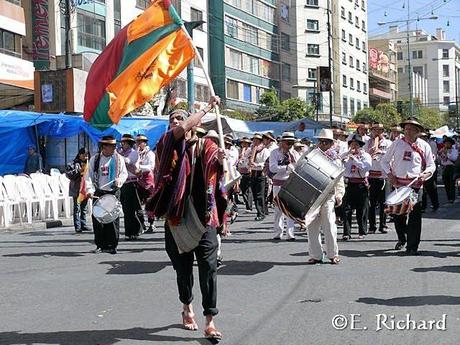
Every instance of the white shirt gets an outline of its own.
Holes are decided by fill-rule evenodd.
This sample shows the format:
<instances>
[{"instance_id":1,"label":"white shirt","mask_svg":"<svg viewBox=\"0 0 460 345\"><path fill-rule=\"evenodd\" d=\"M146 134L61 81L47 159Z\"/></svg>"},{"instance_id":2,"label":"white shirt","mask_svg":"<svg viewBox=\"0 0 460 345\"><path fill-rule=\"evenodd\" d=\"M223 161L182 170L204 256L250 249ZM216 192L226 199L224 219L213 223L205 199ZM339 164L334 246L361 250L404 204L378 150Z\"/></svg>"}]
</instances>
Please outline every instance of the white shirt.
<instances>
[{"instance_id":1,"label":"white shirt","mask_svg":"<svg viewBox=\"0 0 460 345\"><path fill-rule=\"evenodd\" d=\"M384 173L384 172L381 166L381 159L383 156L387 151L389 147L392 143L390 140L384 138L379 140L378 150L379 152L375 154L372 154L372 152L374 148L375 142L375 138L371 138L365 145L363 148L367 153L371 154L372 161L372 164L371 171L376 171Z\"/></svg>"},{"instance_id":2,"label":"white shirt","mask_svg":"<svg viewBox=\"0 0 460 345\"><path fill-rule=\"evenodd\" d=\"M119 179L120 183L117 187L121 187L125 182L127 180L128 174L124 160L122 156L115 152L111 157L107 157L100 153L100 159L98 173L98 177L97 186L95 186L95 179L94 168L96 155L92 157L89 162L89 167L88 171L85 176L86 193L94 194L96 187L103 190L108 191L113 191L113 181L108 179L110 178L109 172L109 168L112 164L112 160L115 160L115 164L116 170L114 175L114 179Z\"/></svg>"},{"instance_id":3,"label":"white shirt","mask_svg":"<svg viewBox=\"0 0 460 345\"><path fill-rule=\"evenodd\" d=\"M334 145L335 148L339 156L341 156L348 152L348 143L344 141L340 140L337 140Z\"/></svg>"},{"instance_id":4,"label":"white shirt","mask_svg":"<svg viewBox=\"0 0 460 345\"><path fill-rule=\"evenodd\" d=\"M261 151L257 152L254 158L253 165L251 169L254 171L262 171L264 167L265 162L269 157L270 153L268 149L264 147ZM251 152L249 156L250 158L252 155L252 149L254 148L251 148Z\"/></svg>"},{"instance_id":5,"label":"white shirt","mask_svg":"<svg viewBox=\"0 0 460 345\"><path fill-rule=\"evenodd\" d=\"M148 146L143 150L145 151L138 151L139 160L138 161L139 168L142 172L146 172L153 171L155 166L155 154Z\"/></svg>"},{"instance_id":6,"label":"white shirt","mask_svg":"<svg viewBox=\"0 0 460 345\"><path fill-rule=\"evenodd\" d=\"M229 164L236 167L236 166L238 162L239 154L238 150L235 146L231 146L230 148L225 150L228 158Z\"/></svg>"},{"instance_id":7,"label":"white shirt","mask_svg":"<svg viewBox=\"0 0 460 345\"><path fill-rule=\"evenodd\" d=\"M251 151L250 147L246 147L248 148L242 148L238 164L238 168L241 174L242 173L248 173L249 165L249 160Z\"/></svg>"},{"instance_id":8,"label":"white shirt","mask_svg":"<svg viewBox=\"0 0 460 345\"><path fill-rule=\"evenodd\" d=\"M439 154L441 165L444 166L455 165L455 161L457 160L458 156L458 150L454 147L450 148L452 149L447 150L447 152L443 151L445 150L440 151L440 156Z\"/></svg>"},{"instance_id":9,"label":"white shirt","mask_svg":"<svg viewBox=\"0 0 460 345\"><path fill-rule=\"evenodd\" d=\"M276 143L272 142L271 141L269 146L266 146L267 151L268 149L269 155L270 155L273 150L274 152L274 150L279 148L279 147Z\"/></svg>"},{"instance_id":10,"label":"white shirt","mask_svg":"<svg viewBox=\"0 0 460 345\"><path fill-rule=\"evenodd\" d=\"M286 162L286 156L279 147L271 152L269 159L269 168L271 172L275 174L272 178L274 180L287 180L289 176L290 172L288 168L289 164L293 165L297 162L300 157L299 153L291 148L287 153L289 157L288 162Z\"/></svg>"},{"instance_id":11,"label":"white shirt","mask_svg":"<svg viewBox=\"0 0 460 345\"><path fill-rule=\"evenodd\" d=\"M127 169L128 167L130 168L126 170L128 171L128 180L137 180L137 176L131 171L134 168L138 167L139 163L138 161L139 159L138 152L133 148L131 148L127 150L120 149L118 153L122 156L125 162Z\"/></svg>"},{"instance_id":12,"label":"white shirt","mask_svg":"<svg viewBox=\"0 0 460 345\"><path fill-rule=\"evenodd\" d=\"M395 177L402 178L414 178L420 176L421 173L425 172L430 173L430 177L433 174L436 168L433 158L430 145L419 137L416 141L417 146L423 151L423 155L426 162L426 166L425 171L422 171L422 159L421 155L414 151L410 145L402 139L395 140L381 159L381 164L383 169L386 174L392 173Z\"/></svg>"},{"instance_id":13,"label":"white shirt","mask_svg":"<svg viewBox=\"0 0 460 345\"><path fill-rule=\"evenodd\" d=\"M370 155L361 149L358 155L351 156L346 158L342 156L342 158L345 158L344 163L345 168L344 177L349 178L364 178L369 175L369 171L372 165L372 159Z\"/></svg>"}]
</instances>

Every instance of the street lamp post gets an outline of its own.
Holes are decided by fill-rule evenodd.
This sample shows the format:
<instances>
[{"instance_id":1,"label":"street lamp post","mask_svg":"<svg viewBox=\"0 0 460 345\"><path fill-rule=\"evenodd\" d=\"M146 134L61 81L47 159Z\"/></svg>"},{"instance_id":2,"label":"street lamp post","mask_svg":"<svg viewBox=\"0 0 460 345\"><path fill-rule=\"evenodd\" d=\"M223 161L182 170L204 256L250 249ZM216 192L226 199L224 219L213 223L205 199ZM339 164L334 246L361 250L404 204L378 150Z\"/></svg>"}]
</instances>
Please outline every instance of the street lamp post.
<instances>
[{"instance_id":1,"label":"street lamp post","mask_svg":"<svg viewBox=\"0 0 460 345\"><path fill-rule=\"evenodd\" d=\"M406 20L401 20L386 22L379 22L377 23L379 26L391 24L402 23L406 23L407 27L406 31L407 33L406 37L407 41L407 50L408 58L407 56L408 63L409 85L409 100L410 104L409 109L409 114L412 118L414 111L412 83L413 85L412 77L412 73L413 73L411 64L410 45L410 23L415 21L428 20L435 20L439 18L437 16L410 18L410 1L407 1L408 16Z\"/></svg>"}]
</instances>

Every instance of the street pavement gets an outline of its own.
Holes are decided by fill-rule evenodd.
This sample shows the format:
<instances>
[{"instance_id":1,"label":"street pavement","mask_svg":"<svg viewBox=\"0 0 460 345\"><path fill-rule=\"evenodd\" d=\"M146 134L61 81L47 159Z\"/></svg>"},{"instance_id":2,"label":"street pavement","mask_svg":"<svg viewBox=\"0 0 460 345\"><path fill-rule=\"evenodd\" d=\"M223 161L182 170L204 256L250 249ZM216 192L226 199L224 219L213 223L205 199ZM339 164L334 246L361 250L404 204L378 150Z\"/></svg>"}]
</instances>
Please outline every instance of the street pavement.
<instances>
[{"instance_id":1,"label":"street pavement","mask_svg":"<svg viewBox=\"0 0 460 345\"><path fill-rule=\"evenodd\" d=\"M428 211L424 215L421 249L423 256L407 257L394 250L396 235L390 222L390 233L369 235L364 239L338 243L342 262L338 265L326 264L307 266L307 234L296 231L297 242L271 241L272 215L262 222L253 222L254 214L242 214L232 226L232 235L223 240L224 264L218 272L218 304L220 311L215 323L224 335L221 344L249 345L253 344L380 345L456 345L460 344L460 248L459 203L443 205L436 213ZM120 241L118 254L91 254L93 233L74 234L72 227L22 232L0 232L0 345L36 344L85 345L210 344L202 335L204 322L197 273L195 277L195 305L200 330L194 333L180 328L180 304L178 300L174 272L164 250L163 229L159 225L156 233L143 235L142 240L135 242ZM391 323L400 320L399 328L418 326L424 327L423 321L437 321L432 330L397 329Z\"/></svg>"}]
</instances>

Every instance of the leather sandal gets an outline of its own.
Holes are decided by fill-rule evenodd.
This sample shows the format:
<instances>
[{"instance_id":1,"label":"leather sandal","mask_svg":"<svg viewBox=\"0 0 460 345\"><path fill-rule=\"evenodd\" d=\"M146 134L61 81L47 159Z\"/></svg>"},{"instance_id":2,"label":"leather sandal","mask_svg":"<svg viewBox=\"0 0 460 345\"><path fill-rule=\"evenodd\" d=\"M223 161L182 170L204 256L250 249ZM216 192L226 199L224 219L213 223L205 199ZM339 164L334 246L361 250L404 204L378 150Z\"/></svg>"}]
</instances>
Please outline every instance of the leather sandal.
<instances>
[{"instance_id":1,"label":"leather sandal","mask_svg":"<svg viewBox=\"0 0 460 345\"><path fill-rule=\"evenodd\" d=\"M186 317L184 312L182 312L182 323L183 327L187 330L195 331L198 330L198 326L194 318L194 317L187 316Z\"/></svg>"},{"instance_id":2,"label":"leather sandal","mask_svg":"<svg viewBox=\"0 0 460 345\"><path fill-rule=\"evenodd\" d=\"M215 343L219 342L222 338L222 334L215 328L210 326L209 327L205 329L204 334L205 338Z\"/></svg>"}]
</instances>

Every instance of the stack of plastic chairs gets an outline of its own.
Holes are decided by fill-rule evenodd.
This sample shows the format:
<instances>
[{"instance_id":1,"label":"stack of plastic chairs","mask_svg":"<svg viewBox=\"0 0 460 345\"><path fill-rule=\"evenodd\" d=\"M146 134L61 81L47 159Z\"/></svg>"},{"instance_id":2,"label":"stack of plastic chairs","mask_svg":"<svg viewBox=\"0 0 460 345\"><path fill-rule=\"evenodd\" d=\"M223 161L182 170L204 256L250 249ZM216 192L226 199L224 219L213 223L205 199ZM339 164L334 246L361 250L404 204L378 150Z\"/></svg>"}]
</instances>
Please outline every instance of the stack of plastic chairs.
<instances>
[{"instance_id":1,"label":"stack of plastic chairs","mask_svg":"<svg viewBox=\"0 0 460 345\"><path fill-rule=\"evenodd\" d=\"M23 223L23 219L22 221L23 214L21 206L24 202L20 200L14 175L7 175L3 177L3 192L1 193L5 195L5 205L8 209L7 214L7 218L8 218L5 222L5 224L13 221L16 213L17 213L21 226Z\"/></svg>"},{"instance_id":2,"label":"stack of plastic chairs","mask_svg":"<svg viewBox=\"0 0 460 345\"><path fill-rule=\"evenodd\" d=\"M60 180L60 173L58 174L50 175L46 175L46 180L50 188L52 193L57 200L58 204L58 210L64 209L64 215L66 218L70 218L70 204L68 194L68 190L67 192L62 188Z\"/></svg>"},{"instance_id":3,"label":"stack of plastic chairs","mask_svg":"<svg viewBox=\"0 0 460 345\"><path fill-rule=\"evenodd\" d=\"M30 176L32 181L33 187L37 196L40 198L40 203L41 207L45 212L45 217L52 216L53 220L58 220L59 213L58 206L58 198L53 192L51 188L48 183L47 175L40 173L32 173Z\"/></svg>"},{"instance_id":4,"label":"stack of plastic chairs","mask_svg":"<svg viewBox=\"0 0 460 345\"><path fill-rule=\"evenodd\" d=\"M7 227L10 223L10 206L8 202L7 194L3 184L3 177L0 176L0 204L1 214L0 212L1 219L0 224L3 224L4 227Z\"/></svg>"},{"instance_id":5,"label":"stack of plastic chairs","mask_svg":"<svg viewBox=\"0 0 460 345\"><path fill-rule=\"evenodd\" d=\"M14 176L19 196L20 201L25 203L26 207L27 217L28 223L31 224L33 220L34 216L39 216L40 219L45 219L45 214L44 207L42 207L39 196L36 193L33 187L32 180L28 176L24 175L20 175L18 176Z\"/></svg>"}]
</instances>

